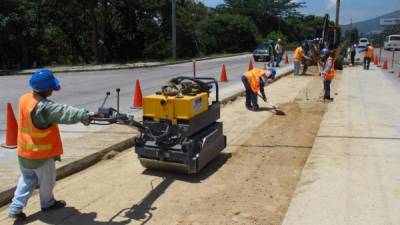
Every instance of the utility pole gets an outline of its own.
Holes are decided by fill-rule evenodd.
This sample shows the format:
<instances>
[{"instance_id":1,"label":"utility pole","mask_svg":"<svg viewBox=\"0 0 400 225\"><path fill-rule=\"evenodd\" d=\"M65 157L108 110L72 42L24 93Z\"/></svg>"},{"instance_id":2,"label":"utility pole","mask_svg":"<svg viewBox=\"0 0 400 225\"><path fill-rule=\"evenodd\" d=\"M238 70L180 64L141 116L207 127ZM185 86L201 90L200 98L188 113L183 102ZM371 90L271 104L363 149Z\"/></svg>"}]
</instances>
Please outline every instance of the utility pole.
<instances>
[{"instance_id":1,"label":"utility pole","mask_svg":"<svg viewBox=\"0 0 400 225\"><path fill-rule=\"evenodd\" d=\"M172 56L175 61L176 59L176 0L171 0L172 2Z\"/></svg>"},{"instance_id":2,"label":"utility pole","mask_svg":"<svg viewBox=\"0 0 400 225\"><path fill-rule=\"evenodd\" d=\"M339 21L340 5L340 0L337 0L336 3L336 13L335 28L334 42L335 44L338 43L339 38L340 40L339 34L337 28L339 28Z\"/></svg>"}]
</instances>

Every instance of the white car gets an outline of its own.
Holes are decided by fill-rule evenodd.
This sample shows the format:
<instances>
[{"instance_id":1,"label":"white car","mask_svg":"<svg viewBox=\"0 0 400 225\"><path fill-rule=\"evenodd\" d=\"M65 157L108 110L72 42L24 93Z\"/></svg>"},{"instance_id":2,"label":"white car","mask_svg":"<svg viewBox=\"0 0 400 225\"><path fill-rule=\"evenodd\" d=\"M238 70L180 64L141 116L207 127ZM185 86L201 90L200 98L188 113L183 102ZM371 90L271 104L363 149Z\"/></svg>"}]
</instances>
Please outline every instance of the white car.
<instances>
[{"instance_id":1,"label":"white car","mask_svg":"<svg viewBox=\"0 0 400 225\"><path fill-rule=\"evenodd\" d=\"M400 35L390 35L385 38L384 47L385 50L395 50L400 49Z\"/></svg>"},{"instance_id":2,"label":"white car","mask_svg":"<svg viewBox=\"0 0 400 225\"><path fill-rule=\"evenodd\" d=\"M365 48L369 42L368 38L361 38L359 39L358 48Z\"/></svg>"}]
</instances>

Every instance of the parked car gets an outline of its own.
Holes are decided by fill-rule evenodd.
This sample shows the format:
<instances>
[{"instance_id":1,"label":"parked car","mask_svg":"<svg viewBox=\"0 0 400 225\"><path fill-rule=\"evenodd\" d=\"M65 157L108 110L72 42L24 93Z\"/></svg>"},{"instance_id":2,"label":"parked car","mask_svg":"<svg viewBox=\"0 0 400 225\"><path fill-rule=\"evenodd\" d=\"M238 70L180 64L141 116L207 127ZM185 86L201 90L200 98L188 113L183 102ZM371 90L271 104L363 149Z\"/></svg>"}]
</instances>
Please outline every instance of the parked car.
<instances>
[{"instance_id":1,"label":"parked car","mask_svg":"<svg viewBox=\"0 0 400 225\"><path fill-rule=\"evenodd\" d=\"M253 57L255 61L259 61L263 60L264 61L268 61L271 59L271 55L275 53L272 52L271 54L268 49L269 49L270 44L274 50L274 42L271 40L266 41L268 42L264 42L259 45L253 52Z\"/></svg>"},{"instance_id":2,"label":"parked car","mask_svg":"<svg viewBox=\"0 0 400 225\"><path fill-rule=\"evenodd\" d=\"M400 35L390 35L385 38L384 47L385 50L400 50Z\"/></svg>"},{"instance_id":3,"label":"parked car","mask_svg":"<svg viewBox=\"0 0 400 225\"><path fill-rule=\"evenodd\" d=\"M358 48L365 48L369 42L368 38L361 38L359 39Z\"/></svg>"}]
</instances>

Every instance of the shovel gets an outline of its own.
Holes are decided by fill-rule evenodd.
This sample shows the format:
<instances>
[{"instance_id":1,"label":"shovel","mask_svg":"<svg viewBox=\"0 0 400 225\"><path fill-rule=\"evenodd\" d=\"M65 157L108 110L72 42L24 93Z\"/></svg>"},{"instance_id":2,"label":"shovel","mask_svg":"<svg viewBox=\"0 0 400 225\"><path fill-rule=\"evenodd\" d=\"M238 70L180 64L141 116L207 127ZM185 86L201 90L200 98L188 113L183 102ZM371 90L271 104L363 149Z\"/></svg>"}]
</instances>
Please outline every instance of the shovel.
<instances>
[{"instance_id":1,"label":"shovel","mask_svg":"<svg viewBox=\"0 0 400 225\"><path fill-rule=\"evenodd\" d=\"M286 115L285 112L284 112L281 110L274 104L270 101L263 101L265 102L272 107L272 108L275 112L276 115ZM257 94L262 100L263 98L260 94Z\"/></svg>"}]
</instances>

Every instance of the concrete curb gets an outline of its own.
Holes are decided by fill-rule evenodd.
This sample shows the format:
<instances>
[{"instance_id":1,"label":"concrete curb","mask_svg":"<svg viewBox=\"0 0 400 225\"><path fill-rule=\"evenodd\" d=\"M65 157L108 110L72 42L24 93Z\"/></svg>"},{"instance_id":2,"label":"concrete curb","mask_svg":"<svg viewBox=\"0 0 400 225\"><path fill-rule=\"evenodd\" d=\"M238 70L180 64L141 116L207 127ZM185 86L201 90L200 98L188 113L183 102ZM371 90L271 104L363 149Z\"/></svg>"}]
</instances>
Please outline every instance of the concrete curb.
<instances>
[{"instance_id":1,"label":"concrete curb","mask_svg":"<svg viewBox=\"0 0 400 225\"><path fill-rule=\"evenodd\" d=\"M209 60L213 59L226 58L250 54L252 54L248 52L244 53L233 54L228 56L202 57L204 58L194 59L190 59L184 60L168 63L163 63L151 65L147 65L144 63L143 65L119 66L111 68L97 68L75 69L64 69L58 70L55 68L52 69L54 73L67 73L84 72L101 71L120 70L124 70L140 68L151 68L164 66L173 65L191 62L194 60L199 61ZM0 71L0 76L23 75L28 75L32 74L32 71L26 71L18 72L14 70L10 71Z\"/></svg>"},{"instance_id":2,"label":"concrete curb","mask_svg":"<svg viewBox=\"0 0 400 225\"><path fill-rule=\"evenodd\" d=\"M84 157L84 158L75 161L65 165L57 169L57 180L59 180L79 172L94 165L99 162L103 160L110 152L114 151L119 153L124 151L134 146L134 135L132 137L97 152ZM16 186L15 186L7 190L0 192L0 207L1 207L7 204L12 200L13 196ZM232 95L220 100L221 104L226 104L232 101L234 101L239 97L244 95L245 91L241 91ZM277 76L273 83L290 74L294 71L290 70L281 75Z\"/></svg>"},{"instance_id":3,"label":"concrete curb","mask_svg":"<svg viewBox=\"0 0 400 225\"><path fill-rule=\"evenodd\" d=\"M81 171L97 163L102 160L106 155L112 151L121 152L134 146L134 137L125 140L121 142L115 144L98 152L88 155L83 158L70 163L63 166L57 169L57 180L59 180ZM0 207L1 207L7 204L12 200L14 192L15 192L16 186L15 186L7 190L0 192Z\"/></svg>"}]
</instances>

